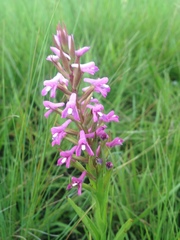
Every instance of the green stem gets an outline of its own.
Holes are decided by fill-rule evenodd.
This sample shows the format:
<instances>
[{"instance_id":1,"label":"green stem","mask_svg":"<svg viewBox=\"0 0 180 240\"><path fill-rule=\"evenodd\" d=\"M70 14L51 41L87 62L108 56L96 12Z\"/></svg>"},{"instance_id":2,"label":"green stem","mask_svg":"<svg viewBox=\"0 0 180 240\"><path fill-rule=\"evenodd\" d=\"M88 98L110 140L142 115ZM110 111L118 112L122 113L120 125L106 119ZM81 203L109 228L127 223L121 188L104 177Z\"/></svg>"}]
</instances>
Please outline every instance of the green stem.
<instances>
[{"instance_id":1,"label":"green stem","mask_svg":"<svg viewBox=\"0 0 180 240\"><path fill-rule=\"evenodd\" d=\"M95 202L94 213L94 219L100 235L100 240L104 240L106 239L107 227L108 226L107 219L108 200L109 189L110 183L110 179L112 171L108 171L104 174L103 174L97 179L96 190L92 195L93 199L93 205Z\"/></svg>"}]
</instances>

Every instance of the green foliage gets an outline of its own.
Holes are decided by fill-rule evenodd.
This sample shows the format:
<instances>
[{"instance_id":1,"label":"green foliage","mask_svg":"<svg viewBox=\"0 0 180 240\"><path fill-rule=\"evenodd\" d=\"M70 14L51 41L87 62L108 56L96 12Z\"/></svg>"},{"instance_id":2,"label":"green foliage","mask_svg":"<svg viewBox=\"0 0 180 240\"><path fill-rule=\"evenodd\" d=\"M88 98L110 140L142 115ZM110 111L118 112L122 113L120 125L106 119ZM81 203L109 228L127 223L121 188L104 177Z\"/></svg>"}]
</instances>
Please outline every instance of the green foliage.
<instances>
[{"instance_id":1,"label":"green foliage","mask_svg":"<svg viewBox=\"0 0 180 240\"><path fill-rule=\"evenodd\" d=\"M0 0L1 25L0 38L0 72L1 76L0 87L0 198L0 239L49 239L90 239L89 234L82 222L67 202L66 196L71 197L75 192L66 192L66 187L71 176L77 173L55 165L58 158L58 149L51 147L51 139L50 128L53 124L53 116L48 119L43 119L44 109L42 105L43 98L40 94L44 80L52 78L55 73L53 66L45 61L46 55L51 54L49 48L52 44L52 36L55 32L55 28L58 22L63 22L67 25L68 33L73 32L77 43L76 48L86 45L91 47L90 53L83 57L85 62L94 60L100 69L96 76L108 76L110 80L111 91L107 98L102 100L107 112L113 108L120 117L119 125L112 123L111 127L112 135L121 137L126 140L122 148L117 147L111 154L109 160L113 161L115 168L111 183L107 218L108 224L108 240L114 239L120 228L129 219L133 219L132 226L126 235L124 239L167 240L180 238L180 166L179 162L180 150L179 100L180 96L180 6L177 0L133 0L103 0L99 1L63 0L59 1L47 0L42 1L34 0L30 1L26 0ZM85 212L90 208L91 198L85 194L75 199ZM67 149L67 143L63 143L62 148Z\"/></svg>"}]
</instances>

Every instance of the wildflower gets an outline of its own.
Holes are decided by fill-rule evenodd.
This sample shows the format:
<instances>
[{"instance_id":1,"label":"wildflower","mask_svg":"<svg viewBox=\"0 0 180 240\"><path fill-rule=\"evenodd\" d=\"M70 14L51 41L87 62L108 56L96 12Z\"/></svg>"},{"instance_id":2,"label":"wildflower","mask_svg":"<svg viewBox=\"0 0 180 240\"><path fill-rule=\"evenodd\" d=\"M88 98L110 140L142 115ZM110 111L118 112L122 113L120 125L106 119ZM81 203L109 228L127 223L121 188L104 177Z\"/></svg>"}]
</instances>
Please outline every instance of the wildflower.
<instances>
[{"instance_id":1,"label":"wildflower","mask_svg":"<svg viewBox=\"0 0 180 240\"><path fill-rule=\"evenodd\" d=\"M82 155L81 154L82 149L84 151L85 149L90 156L91 156L95 155L94 154L88 143L86 139L85 133L82 129L80 132L80 138L78 142L78 145L76 149L76 155L78 156Z\"/></svg>"},{"instance_id":2,"label":"wildflower","mask_svg":"<svg viewBox=\"0 0 180 240\"><path fill-rule=\"evenodd\" d=\"M50 47L51 50L60 60L61 56L62 58L61 53L69 60L71 59L69 55L64 52L59 50L58 48L54 47Z\"/></svg>"},{"instance_id":3,"label":"wildflower","mask_svg":"<svg viewBox=\"0 0 180 240\"><path fill-rule=\"evenodd\" d=\"M49 115L54 111L60 107L64 106L66 104L62 102L60 103L53 103L49 101L43 101L43 104L48 111L44 114L44 115L47 119Z\"/></svg>"},{"instance_id":4,"label":"wildflower","mask_svg":"<svg viewBox=\"0 0 180 240\"><path fill-rule=\"evenodd\" d=\"M67 135L65 131L65 128L70 124L71 120L70 119L68 120L60 126L59 127L55 127L51 128L52 138L53 142L52 140L52 146L56 145L60 145L62 139Z\"/></svg>"},{"instance_id":5,"label":"wildflower","mask_svg":"<svg viewBox=\"0 0 180 240\"><path fill-rule=\"evenodd\" d=\"M60 154L61 158L58 159L57 165L61 165L65 163L66 163L66 168L69 168L70 167L70 163L72 158L72 156L75 151L77 147L78 146L74 146L72 149L65 151L61 151Z\"/></svg>"},{"instance_id":6,"label":"wildflower","mask_svg":"<svg viewBox=\"0 0 180 240\"><path fill-rule=\"evenodd\" d=\"M78 57L80 57L88 51L89 51L90 47L86 47L88 46L81 48L75 51L75 55Z\"/></svg>"},{"instance_id":7,"label":"wildflower","mask_svg":"<svg viewBox=\"0 0 180 240\"><path fill-rule=\"evenodd\" d=\"M55 98L56 96L56 89L58 88L58 84L63 84L61 85L66 84L64 85L68 86L68 80L64 78L62 74L61 73L57 73L57 75L53 78L49 80L45 80L44 82L44 86L45 86L42 91L41 93L43 97L44 96L50 91L51 92L50 95L51 98Z\"/></svg>"},{"instance_id":8,"label":"wildflower","mask_svg":"<svg viewBox=\"0 0 180 240\"><path fill-rule=\"evenodd\" d=\"M73 177L71 179L71 183L67 186L67 190L71 189L72 187L76 187L77 185L78 189L78 195L81 195L82 188L82 184L87 173L86 171L83 171L79 178Z\"/></svg>"},{"instance_id":9,"label":"wildflower","mask_svg":"<svg viewBox=\"0 0 180 240\"><path fill-rule=\"evenodd\" d=\"M102 78L99 78L95 80L93 79L88 78L84 78L84 82L87 82L91 84L95 87L94 90L95 92L100 93L101 93L102 96L106 98L108 92L110 92L110 88L109 85L105 84L108 82L108 78L106 77ZM88 87L84 88L83 89L84 92Z\"/></svg>"},{"instance_id":10,"label":"wildflower","mask_svg":"<svg viewBox=\"0 0 180 240\"><path fill-rule=\"evenodd\" d=\"M118 145L122 145L123 143L123 139L122 139L118 137L116 137L113 141L109 142L106 142L106 146L110 147L110 148L115 146Z\"/></svg>"},{"instance_id":11,"label":"wildflower","mask_svg":"<svg viewBox=\"0 0 180 240\"><path fill-rule=\"evenodd\" d=\"M102 125L104 126L100 126L98 129L97 127L96 134L98 136L103 140L105 140L109 138L108 134L104 131L107 127L106 125Z\"/></svg>"},{"instance_id":12,"label":"wildflower","mask_svg":"<svg viewBox=\"0 0 180 240\"><path fill-rule=\"evenodd\" d=\"M58 56L54 55L50 55L45 59L51 62L58 62L60 58Z\"/></svg>"},{"instance_id":13,"label":"wildflower","mask_svg":"<svg viewBox=\"0 0 180 240\"><path fill-rule=\"evenodd\" d=\"M62 112L62 118L66 118L68 114L72 114L75 120L79 121L80 119L78 111L76 104L76 93L72 93L70 97L68 102L67 103L65 108Z\"/></svg>"},{"instance_id":14,"label":"wildflower","mask_svg":"<svg viewBox=\"0 0 180 240\"><path fill-rule=\"evenodd\" d=\"M99 102L99 100L95 98L91 97L90 102L98 104Z\"/></svg>"},{"instance_id":15,"label":"wildflower","mask_svg":"<svg viewBox=\"0 0 180 240\"><path fill-rule=\"evenodd\" d=\"M96 67L94 62L90 62L85 64L76 64L78 63L71 64L71 67L75 68L79 68L77 67L80 65L80 68L82 72L92 74L90 75L94 75L99 69L97 66Z\"/></svg>"},{"instance_id":16,"label":"wildflower","mask_svg":"<svg viewBox=\"0 0 180 240\"><path fill-rule=\"evenodd\" d=\"M91 109L93 116L93 121L96 122L98 121L99 115L101 112L102 111L104 110L104 106L101 104L97 104L94 106L88 104L87 107Z\"/></svg>"},{"instance_id":17,"label":"wildflower","mask_svg":"<svg viewBox=\"0 0 180 240\"><path fill-rule=\"evenodd\" d=\"M109 122L114 121L115 122L119 122L119 117L113 113L115 112L113 111L111 111L107 114L102 114L100 118L100 120L104 121L105 122Z\"/></svg>"},{"instance_id":18,"label":"wildflower","mask_svg":"<svg viewBox=\"0 0 180 240\"><path fill-rule=\"evenodd\" d=\"M67 103L61 102L54 103L50 101L44 101L43 104L47 110L44 115L47 119L51 113L55 112L67 120L60 126L51 127L52 139L52 146L61 144L61 142L64 138L71 143L75 144L68 150L66 149L60 152L60 156L57 161L57 166L65 165L68 169L71 165L82 172L79 178L73 177L71 178L71 182L67 187L68 190L76 186L78 195L81 195L83 181L87 174L91 181L97 181L97 184L92 184L92 186L104 187L108 186L108 182L106 179L110 177L112 171L104 175L104 167L108 169L114 168L112 162L106 162L102 157L106 158L108 154L107 147L111 148L112 147L123 144L123 140L118 137L111 141L109 140L109 136L106 132L106 123L114 121L115 122L119 122L119 118L112 110L108 114L104 114L104 107L99 100L93 97L93 93L100 93L105 99L110 91L107 77L94 79L88 78L84 78L84 81L88 86L82 89L83 93L80 95L80 85L83 80L82 77L84 73L94 75L99 69L93 61L81 65L81 57L90 50L90 46L85 46L76 50L73 35L69 35L65 26L58 25L56 34L54 36L54 40L55 46L50 47L52 54L47 57L46 59L54 64L58 72L52 79L44 81L44 86L41 93L44 96L50 93L50 98L55 98L59 90L63 95L63 99L67 99ZM72 120L73 122L74 129L68 128ZM103 176L105 179L101 181L101 177L98 176ZM57 99L61 99L61 94Z\"/></svg>"},{"instance_id":19,"label":"wildflower","mask_svg":"<svg viewBox=\"0 0 180 240\"><path fill-rule=\"evenodd\" d=\"M104 131L107 127L108 126L104 125L99 127L98 127L95 132L91 132L91 129L88 130L89 133L85 134L86 136L86 138L94 138L95 136L96 135L102 139L103 140L105 140L109 138L108 134Z\"/></svg>"}]
</instances>

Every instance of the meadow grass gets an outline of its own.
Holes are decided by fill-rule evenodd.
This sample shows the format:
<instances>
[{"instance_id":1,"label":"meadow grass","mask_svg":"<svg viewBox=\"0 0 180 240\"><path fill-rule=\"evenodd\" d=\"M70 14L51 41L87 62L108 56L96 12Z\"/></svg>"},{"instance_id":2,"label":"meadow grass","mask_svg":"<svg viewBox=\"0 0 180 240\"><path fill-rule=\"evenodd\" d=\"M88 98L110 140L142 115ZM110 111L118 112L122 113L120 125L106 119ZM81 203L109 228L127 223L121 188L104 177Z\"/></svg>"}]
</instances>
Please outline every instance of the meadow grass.
<instances>
[{"instance_id":1,"label":"meadow grass","mask_svg":"<svg viewBox=\"0 0 180 240\"><path fill-rule=\"evenodd\" d=\"M51 147L51 138L50 129L55 121L53 117L46 120L44 116L43 98L40 93L45 79L51 79L56 72L51 64L45 61L46 56L51 53L49 48L52 44L52 37L58 22L65 22L69 33L73 32L78 47L90 45L92 50L83 58L84 62L94 60L101 70L95 76L109 76L111 91L107 98L102 100L107 112L113 108L120 117L120 122L118 126L112 123L110 127L113 136L120 136L126 140L122 148L117 147L110 155L109 160L113 161L115 167L110 191L108 215L109 226L107 239L112 240L120 227L127 219L132 218L134 222L132 227L126 236L126 240L137 240L141 239L154 240L180 240L180 131L179 116L180 110L180 6L178 1L172 0L133 0L93 1L69 0L54 1L50 0L39 1L17 0L2 1L0 3L1 27L0 36L1 50L0 54L1 62L0 71L1 75L0 118L0 239L48 239L90 239L89 234L76 214L68 205L66 197L71 196L87 213L91 215L91 196L85 191L81 197L77 197L74 191L66 192L66 187L72 174L76 174L73 169L67 170L63 167L56 167L58 155L57 149Z\"/></svg>"}]
</instances>

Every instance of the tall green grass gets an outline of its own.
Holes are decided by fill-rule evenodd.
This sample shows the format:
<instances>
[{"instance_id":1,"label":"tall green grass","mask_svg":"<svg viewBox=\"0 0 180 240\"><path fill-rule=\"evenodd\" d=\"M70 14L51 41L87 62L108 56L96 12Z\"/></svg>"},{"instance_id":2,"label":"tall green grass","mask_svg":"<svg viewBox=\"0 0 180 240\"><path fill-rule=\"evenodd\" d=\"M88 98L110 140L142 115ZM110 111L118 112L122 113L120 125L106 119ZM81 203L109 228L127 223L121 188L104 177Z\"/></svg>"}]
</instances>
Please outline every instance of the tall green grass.
<instances>
[{"instance_id":1,"label":"tall green grass","mask_svg":"<svg viewBox=\"0 0 180 240\"><path fill-rule=\"evenodd\" d=\"M84 57L84 61L94 60L101 70L95 76L109 76L111 91L106 100L102 99L107 112L113 108L120 117L118 127L113 124L109 127L113 136L118 135L126 140L123 147L115 149L110 156L115 166L109 200L109 229L107 239L111 240L122 224L130 217L134 220L133 226L126 236L127 240L137 240L141 239L154 240L180 240L180 130L179 118L180 107L179 103L180 93L180 6L178 1L166 0L151 1L141 0L128 1L112 0L90 1L70 0L52 1L24 0L10 1L1 0L0 5L1 25L0 38L1 50L0 113L0 224L0 239L88 239L88 234L80 220L68 205L65 197L69 195L85 210L91 215L90 197L86 191L80 198L72 191L67 193L65 189L73 172L62 167L55 166L58 156L57 148L51 148L51 138L50 129L53 125L54 121L53 117L47 120L43 118L44 109L42 105L43 98L40 93L45 79L50 79L55 74L55 70L51 64L45 61L46 56L51 53L49 48L52 44L52 37L58 22L64 22L67 26L69 33L73 32L77 46L90 45L92 50Z\"/></svg>"}]
</instances>

